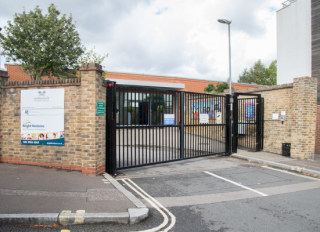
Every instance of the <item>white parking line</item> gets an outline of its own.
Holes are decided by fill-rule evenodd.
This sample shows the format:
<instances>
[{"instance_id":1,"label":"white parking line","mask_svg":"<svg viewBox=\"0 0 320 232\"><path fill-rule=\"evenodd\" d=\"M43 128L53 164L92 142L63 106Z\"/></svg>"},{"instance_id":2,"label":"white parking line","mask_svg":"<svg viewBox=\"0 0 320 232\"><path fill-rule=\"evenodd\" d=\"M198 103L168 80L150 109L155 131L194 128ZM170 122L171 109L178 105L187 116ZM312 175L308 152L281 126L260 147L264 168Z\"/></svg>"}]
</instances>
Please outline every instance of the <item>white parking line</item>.
<instances>
[{"instance_id":1,"label":"white parking line","mask_svg":"<svg viewBox=\"0 0 320 232\"><path fill-rule=\"evenodd\" d=\"M304 178L318 181L320 180L319 178L315 178L315 177L308 176L301 174L292 172L285 170L274 168L267 166L261 166L261 167L272 170L284 173L293 175Z\"/></svg>"},{"instance_id":2,"label":"white parking line","mask_svg":"<svg viewBox=\"0 0 320 232\"><path fill-rule=\"evenodd\" d=\"M162 231L169 231L175 225L176 221L176 219L174 215L166 208L160 203L142 189L130 179L126 178L121 180L135 192L144 199L153 207L163 216L164 220L159 226L143 231L144 232L154 232L158 231L163 228L166 227L169 221L168 217L165 213L166 212L170 217L171 218L171 222L169 226L165 229Z\"/></svg>"},{"instance_id":3,"label":"white parking line","mask_svg":"<svg viewBox=\"0 0 320 232\"><path fill-rule=\"evenodd\" d=\"M238 183L233 181L217 175L207 171L204 171L204 173L205 173L212 176L223 180L233 184L240 187L245 189L248 190L249 190L258 194L262 196L269 196L266 194L251 188Z\"/></svg>"}]
</instances>

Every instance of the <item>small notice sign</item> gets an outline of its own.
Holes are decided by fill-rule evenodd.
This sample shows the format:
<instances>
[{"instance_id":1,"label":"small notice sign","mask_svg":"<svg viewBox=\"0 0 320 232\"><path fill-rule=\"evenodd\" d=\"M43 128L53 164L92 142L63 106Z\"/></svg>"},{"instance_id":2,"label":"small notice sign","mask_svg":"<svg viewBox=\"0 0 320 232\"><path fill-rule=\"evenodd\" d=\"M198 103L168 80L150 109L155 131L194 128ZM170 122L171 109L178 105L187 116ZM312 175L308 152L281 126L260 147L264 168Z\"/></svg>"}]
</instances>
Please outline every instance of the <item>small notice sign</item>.
<instances>
[{"instance_id":1,"label":"small notice sign","mask_svg":"<svg viewBox=\"0 0 320 232\"><path fill-rule=\"evenodd\" d=\"M216 122L217 124L221 124L222 122L222 113L221 112L217 112L216 115Z\"/></svg>"},{"instance_id":2,"label":"small notice sign","mask_svg":"<svg viewBox=\"0 0 320 232\"><path fill-rule=\"evenodd\" d=\"M272 116L273 121L274 120L278 120L279 116L277 113L273 113Z\"/></svg>"},{"instance_id":3,"label":"small notice sign","mask_svg":"<svg viewBox=\"0 0 320 232\"><path fill-rule=\"evenodd\" d=\"M175 115L173 114L164 114L164 125L175 125Z\"/></svg>"},{"instance_id":4,"label":"small notice sign","mask_svg":"<svg viewBox=\"0 0 320 232\"><path fill-rule=\"evenodd\" d=\"M99 101L97 101L97 115L105 115L105 102Z\"/></svg>"},{"instance_id":5,"label":"small notice sign","mask_svg":"<svg viewBox=\"0 0 320 232\"><path fill-rule=\"evenodd\" d=\"M207 114L200 114L199 117L200 115L199 119L200 119L199 123L202 124L210 123L209 122L209 115Z\"/></svg>"}]
</instances>

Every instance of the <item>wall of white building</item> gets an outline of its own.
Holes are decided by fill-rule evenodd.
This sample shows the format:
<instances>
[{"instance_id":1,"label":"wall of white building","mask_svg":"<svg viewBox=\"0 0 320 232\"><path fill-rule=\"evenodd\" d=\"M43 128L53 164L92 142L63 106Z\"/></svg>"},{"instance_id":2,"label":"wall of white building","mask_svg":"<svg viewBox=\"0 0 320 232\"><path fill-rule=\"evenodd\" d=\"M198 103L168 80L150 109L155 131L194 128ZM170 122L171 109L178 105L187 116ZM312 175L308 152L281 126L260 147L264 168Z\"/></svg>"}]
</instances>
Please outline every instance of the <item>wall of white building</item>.
<instances>
[{"instance_id":1,"label":"wall of white building","mask_svg":"<svg viewBox=\"0 0 320 232\"><path fill-rule=\"evenodd\" d=\"M311 50L312 46L311 39L311 0L297 0L292 2L287 6L277 11L277 65L278 63L277 80L278 84L291 83L295 77L307 76L311 76L311 72L312 68L311 63Z\"/></svg>"}]
</instances>

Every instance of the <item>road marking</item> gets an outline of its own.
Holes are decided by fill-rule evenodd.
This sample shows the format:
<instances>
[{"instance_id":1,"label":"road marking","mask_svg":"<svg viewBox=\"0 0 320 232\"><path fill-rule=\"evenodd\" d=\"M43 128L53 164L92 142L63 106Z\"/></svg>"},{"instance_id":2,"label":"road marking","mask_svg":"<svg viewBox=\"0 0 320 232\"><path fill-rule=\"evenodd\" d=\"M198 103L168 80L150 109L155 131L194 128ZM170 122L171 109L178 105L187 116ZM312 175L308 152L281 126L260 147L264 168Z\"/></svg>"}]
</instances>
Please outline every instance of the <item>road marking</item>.
<instances>
[{"instance_id":1,"label":"road marking","mask_svg":"<svg viewBox=\"0 0 320 232\"><path fill-rule=\"evenodd\" d=\"M123 182L140 196L144 199L158 211L164 217L164 221L158 226L157 227L146 230L143 232L149 232L158 231L163 228L166 227L169 221L168 217L163 211L163 210L170 216L171 220L171 222L169 226L165 229L162 231L169 231L175 225L176 221L176 219L174 215L166 208L160 203L147 193L130 179L126 178L122 180ZM130 185L129 183L130 181Z\"/></svg>"},{"instance_id":2,"label":"road marking","mask_svg":"<svg viewBox=\"0 0 320 232\"><path fill-rule=\"evenodd\" d=\"M71 213L71 210L63 210L59 215L59 223L62 225L67 225L69 222L70 217Z\"/></svg>"},{"instance_id":3,"label":"road marking","mask_svg":"<svg viewBox=\"0 0 320 232\"><path fill-rule=\"evenodd\" d=\"M161 208L166 212L168 213L171 219L171 224L163 231L168 231L175 225L176 221L176 219L174 215L166 208L159 202L147 193L141 188L131 180L129 179L130 182L143 193L152 200Z\"/></svg>"},{"instance_id":4,"label":"road marking","mask_svg":"<svg viewBox=\"0 0 320 232\"><path fill-rule=\"evenodd\" d=\"M84 222L84 220L85 210L77 210L76 213L75 217L74 224L83 224Z\"/></svg>"},{"instance_id":5,"label":"road marking","mask_svg":"<svg viewBox=\"0 0 320 232\"><path fill-rule=\"evenodd\" d=\"M233 184L240 187L245 189L248 190L249 190L258 194L262 196L269 196L266 194L251 188L243 185L239 183L233 181L217 175L207 171L204 171L204 173L205 173L212 176L223 180Z\"/></svg>"},{"instance_id":6,"label":"road marking","mask_svg":"<svg viewBox=\"0 0 320 232\"><path fill-rule=\"evenodd\" d=\"M267 166L260 166L267 169L268 169L277 171L288 174L294 175L300 177L306 178L308 179L315 180L319 181L320 179L318 178L313 177L304 175L302 174L300 174L288 171L275 168L274 168Z\"/></svg>"},{"instance_id":7,"label":"road marking","mask_svg":"<svg viewBox=\"0 0 320 232\"><path fill-rule=\"evenodd\" d=\"M155 232L159 230L167 225L169 220L167 215L155 204L152 200L145 196L130 184L126 181L130 179L125 178L127 179L122 179L123 182L130 188L135 192L141 197L144 199L153 207L162 215L164 219L162 223L158 226L154 228L143 231L144 232Z\"/></svg>"}]
</instances>

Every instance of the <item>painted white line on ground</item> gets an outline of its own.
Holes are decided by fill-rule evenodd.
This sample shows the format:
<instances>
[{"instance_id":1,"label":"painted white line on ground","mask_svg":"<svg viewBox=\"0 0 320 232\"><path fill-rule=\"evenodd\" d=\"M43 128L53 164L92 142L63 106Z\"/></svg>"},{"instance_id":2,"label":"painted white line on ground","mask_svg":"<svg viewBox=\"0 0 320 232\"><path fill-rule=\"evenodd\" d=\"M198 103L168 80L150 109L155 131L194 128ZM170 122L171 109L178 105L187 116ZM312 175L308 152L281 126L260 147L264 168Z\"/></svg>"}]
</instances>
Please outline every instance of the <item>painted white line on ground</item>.
<instances>
[{"instance_id":1,"label":"painted white line on ground","mask_svg":"<svg viewBox=\"0 0 320 232\"><path fill-rule=\"evenodd\" d=\"M85 210L77 210L76 212L74 224L83 224L84 222L84 220Z\"/></svg>"},{"instance_id":2,"label":"painted white line on ground","mask_svg":"<svg viewBox=\"0 0 320 232\"><path fill-rule=\"evenodd\" d=\"M154 203L151 199L144 195L134 187L130 184L127 182L131 179L122 179L123 182L130 188L135 192L141 197L144 199L153 207L162 215L164 219L162 223L158 226L157 227L142 231L139 232L154 232L158 231L167 225L169 221L168 216Z\"/></svg>"},{"instance_id":3,"label":"painted white line on ground","mask_svg":"<svg viewBox=\"0 0 320 232\"><path fill-rule=\"evenodd\" d=\"M204 171L204 173L205 173L212 176L223 180L233 184L240 187L245 189L248 190L249 190L258 194L262 196L269 196L266 194L251 188L238 183L233 181L217 175L207 171Z\"/></svg>"},{"instance_id":4,"label":"painted white line on ground","mask_svg":"<svg viewBox=\"0 0 320 232\"><path fill-rule=\"evenodd\" d=\"M284 170L270 167L268 166L260 166L267 169L273 170L284 173L294 175L300 177L306 178L308 179L320 181L320 179L314 177L308 176L301 174L296 173Z\"/></svg>"},{"instance_id":5,"label":"painted white line on ground","mask_svg":"<svg viewBox=\"0 0 320 232\"><path fill-rule=\"evenodd\" d=\"M175 225L176 221L176 217L166 208L159 202L152 197L130 179L128 179L129 182L133 184L136 188L144 194L150 199L157 205L167 213L170 217L171 218L171 222L169 226L165 229L162 231L166 231L165 232L170 230Z\"/></svg>"}]
</instances>

